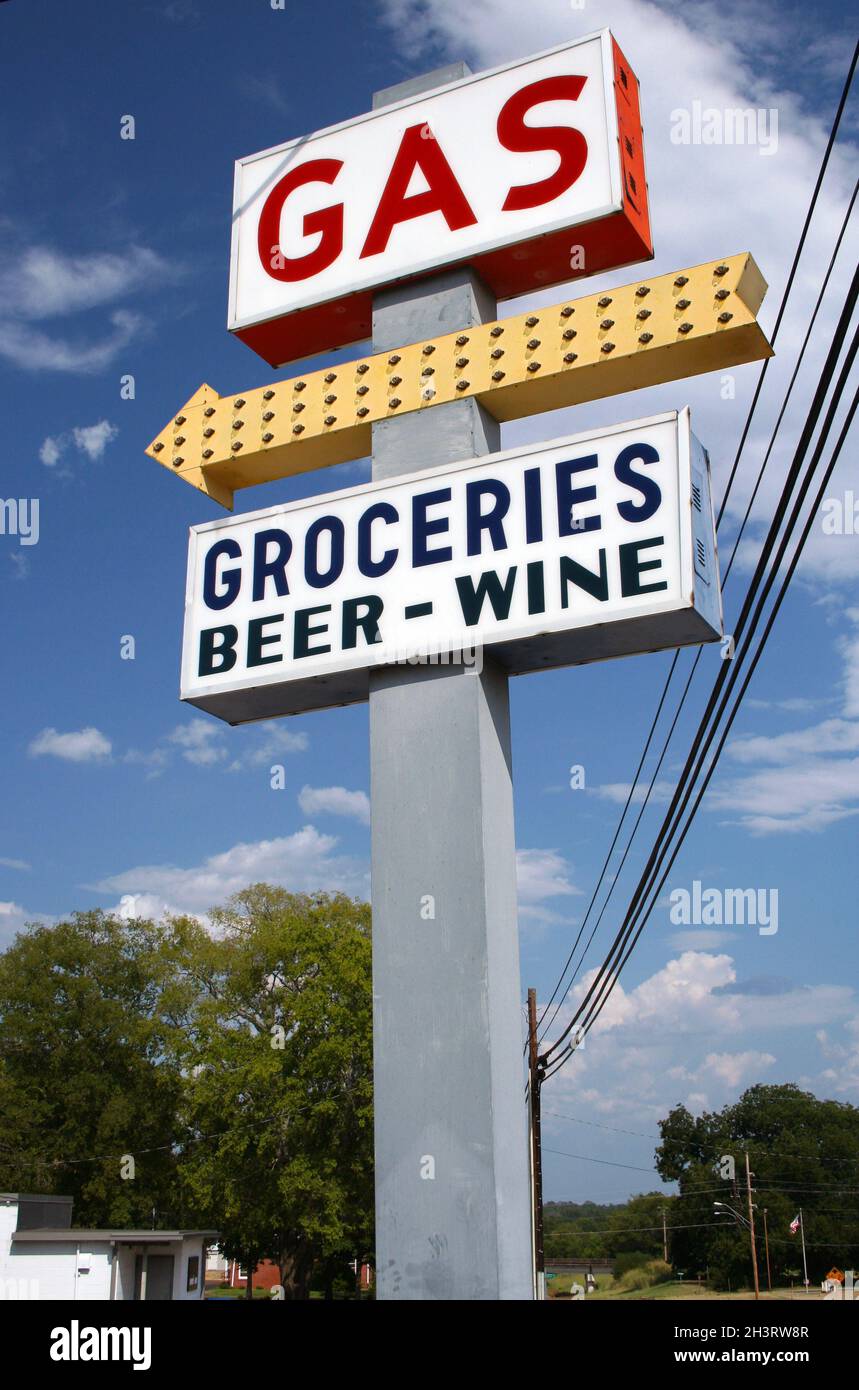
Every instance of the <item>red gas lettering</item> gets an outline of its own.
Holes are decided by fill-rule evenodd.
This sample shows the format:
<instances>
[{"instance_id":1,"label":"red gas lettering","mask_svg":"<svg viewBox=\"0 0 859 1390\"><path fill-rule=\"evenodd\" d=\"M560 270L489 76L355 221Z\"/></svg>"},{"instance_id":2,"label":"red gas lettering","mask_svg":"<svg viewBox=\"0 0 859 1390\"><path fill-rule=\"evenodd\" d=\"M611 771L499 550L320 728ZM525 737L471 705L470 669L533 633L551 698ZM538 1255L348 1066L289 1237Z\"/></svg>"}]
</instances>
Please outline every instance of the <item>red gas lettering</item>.
<instances>
[{"instance_id":1,"label":"red gas lettering","mask_svg":"<svg viewBox=\"0 0 859 1390\"><path fill-rule=\"evenodd\" d=\"M531 153L549 149L557 151L560 162L555 174L536 183L511 187L503 207L503 211L515 211L537 207L558 198L580 177L586 164L588 149L587 142L581 131L569 127L553 126L532 127L525 124L524 118L533 107L543 102L555 100L577 100L586 82L587 77L570 75L546 78L524 87L507 101L499 114L497 128L499 142L512 152Z\"/></svg>"},{"instance_id":2,"label":"red gas lettering","mask_svg":"<svg viewBox=\"0 0 859 1390\"><path fill-rule=\"evenodd\" d=\"M258 226L258 251L262 266L271 277L288 283L307 279L325 269L337 259L343 249L343 204L338 204L307 214L303 221L303 232L306 237L321 232L321 240L316 248L303 256L292 258L285 257L280 245L280 219L286 200L295 189L314 182L333 184L343 166L342 160L319 159L307 162L286 174L271 190L262 209Z\"/></svg>"},{"instance_id":3,"label":"red gas lettering","mask_svg":"<svg viewBox=\"0 0 859 1390\"><path fill-rule=\"evenodd\" d=\"M451 231L475 224L477 220L439 144L426 124L412 126L405 131L361 254L362 259L385 251L395 225L435 212L442 212ZM407 196L407 190L415 169L420 169L429 185L427 191Z\"/></svg>"}]
</instances>

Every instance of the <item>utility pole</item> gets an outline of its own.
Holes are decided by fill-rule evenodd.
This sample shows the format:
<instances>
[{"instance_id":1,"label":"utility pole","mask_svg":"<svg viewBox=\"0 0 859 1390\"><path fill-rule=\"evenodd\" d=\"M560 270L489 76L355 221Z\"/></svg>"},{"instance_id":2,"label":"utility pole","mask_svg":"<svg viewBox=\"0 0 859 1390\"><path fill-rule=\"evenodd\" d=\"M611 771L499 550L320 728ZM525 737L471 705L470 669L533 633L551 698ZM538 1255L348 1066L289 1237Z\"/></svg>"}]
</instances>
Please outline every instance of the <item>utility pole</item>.
<instances>
[{"instance_id":1,"label":"utility pole","mask_svg":"<svg viewBox=\"0 0 859 1390\"><path fill-rule=\"evenodd\" d=\"M662 1216L663 1236L663 1256L665 1264L669 1263L667 1234L666 1217L666 1209L664 1205L660 1208Z\"/></svg>"},{"instance_id":2,"label":"utility pole","mask_svg":"<svg viewBox=\"0 0 859 1390\"><path fill-rule=\"evenodd\" d=\"M772 1292L772 1285L768 1238L767 1210L765 1207L763 1210L764 1225L765 1245L767 1272L768 1290Z\"/></svg>"},{"instance_id":3,"label":"utility pole","mask_svg":"<svg viewBox=\"0 0 859 1390\"><path fill-rule=\"evenodd\" d=\"M754 1222L752 1197L751 1176L748 1151L745 1151L745 1156L747 1187L748 1213L754 1281L755 1299L758 1300L760 1296Z\"/></svg>"},{"instance_id":4,"label":"utility pole","mask_svg":"<svg viewBox=\"0 0 859 1390\"><path fill-rule=\"evenodd\" d=\"M802 1247L804 1283L806 1294L809 1290L809 1283L807 1271L806 1252L804 1230L804 1220L801 1206L799 1210L801 1239Z\"/></svg>"},{"instance_id":5,"label":"utility pole","mask_svg":"<svg viewBox=\"0 0 859 1390\"><path fill-rule=\"evenodd\" d=\"M537 1040L537 1013L536 990L529 987L528 995L529 1072L531 1119L531 1143L533 1186L533 1209L536 1291L537 1300L545 1298L545 1273L543 1224L541 1137L541 1095L542 1074L539 1063Z\"/></svg>"}]
</instances>

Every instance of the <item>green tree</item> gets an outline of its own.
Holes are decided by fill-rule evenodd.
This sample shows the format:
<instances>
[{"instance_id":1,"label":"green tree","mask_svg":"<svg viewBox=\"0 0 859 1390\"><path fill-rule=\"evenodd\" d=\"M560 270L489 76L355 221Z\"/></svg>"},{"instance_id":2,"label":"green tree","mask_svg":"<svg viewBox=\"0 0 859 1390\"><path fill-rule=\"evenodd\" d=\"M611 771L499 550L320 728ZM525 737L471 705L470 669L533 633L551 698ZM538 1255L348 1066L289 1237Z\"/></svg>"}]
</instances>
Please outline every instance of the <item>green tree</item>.
<instances>
[{"instance_id":1,"label":"green tree","mask_svg":"<svg viewBox=\"0 0 859 1390\"><path fill-rule=\"evenodd\" d=\"M201 1215L221 1231L224 1252L251 1266L262 1256L278 1262L286 1298L307 1298L313 1269L367 1254L372 1247L372 999L369 907L341 895L297 894L257 884L234 897L224 909L212 912L213 933L189 918L173 922L176 968L197 999L181 1059L186 1079L186 1118L192 1133L182 1152L182 1171Z\"/></svg>"},{"instance_id":2,"label":"green tree","mask_svg":"<svg viewBox=\"0 0 859 1390\"><path fill-rule=\"evenodd\" d=\"M150 1225L153 1207L161 1221L179 1221L184 1213L173 1142L183 1083L175 1058L175 1039L183 1023L180 994L171 980L164 930L145 920L130 923L101 912L87 912L52 926L30 927L0 957L0 1189L73 1195L75 1223ZM134 1154L134 1176L123 1155Z\"/></svg>"},{"instance_id":3,"label":"green tree","mask_svg":"<svg viewBox=\"0 0 859 1390\"><path fill-rule=\"evenodd\" d=\"M752 1279L749 1233L729 1212L716 1216L714 1201L746 1216L745 1151L749 1153L753 1179L758 1260L761 1284L767 1285L762 1210L766 1207L773 1283L785 1282L801 1261L798 1237L790 1237L789 1224L802 1206L807 1239L809 1279L818 1283L833 1264L851 1269L859 1259L859 1109L846 1103L819 1099L791 1084L751 1087L734 1104L696 1118L679 1105L660 1124L662 1142L655 1155L662 1179L679 1182L683 1226L672 1238L673 1261L690 1271L706 1273L718 1288L750 1286Z\"/></svg>"}]
</instances>

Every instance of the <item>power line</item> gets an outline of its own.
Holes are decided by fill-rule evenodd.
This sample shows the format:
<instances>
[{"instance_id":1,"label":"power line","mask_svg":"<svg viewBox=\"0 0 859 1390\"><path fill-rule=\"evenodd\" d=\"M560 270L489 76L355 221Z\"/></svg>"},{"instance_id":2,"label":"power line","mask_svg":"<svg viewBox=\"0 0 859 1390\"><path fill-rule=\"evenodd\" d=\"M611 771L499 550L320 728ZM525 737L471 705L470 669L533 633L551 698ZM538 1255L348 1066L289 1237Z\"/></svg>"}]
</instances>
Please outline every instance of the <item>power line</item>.
<instances>
[{"instance_id":1,"label":"power line","mask_svg":"<svg viewBox=\"0 0 859 1390\"><path fill-rule=\"evenodd\" d=\"M833 147L835 143L855 71L859 49L857 43L842 91L781 302L772 336L773 345L777 337ZM540 1026L563 984L564 978L577 948L621 830L677 664L678 651L672 662L633 782L581 927L551 996L540 1017ZM775 436L782 419L800 367L811 332L851 214L856 195L855 187L851 200L789 385L769 448L765 456L722 583L724 587L769 458ZM721 522L757 405L770 360L768 357L763 365L720 508L717 527ZM653 787L652 781L621 862L603 906L604 912L622 869ZM684 703L703 648L699 648L672 725L672 733ZM593 930L578 966L564 992L568 992L577 975L594 935ZM560 1003L541 1034L541 1042L558 1013Z\"/></svg>"},{"instance_id":2,"label":"power line","mask_svg":"<svg viewBox=\"0 0 859 1390\"><path fill-rule=\"evenodd\" d=\"M545 1006L541 1015L540 1024L551 1006L561 986L564 977L576 951L607 870L610 859L618 839L638 781L642 768L651 744L679 656L679 649L675 653L656 712L653 719L629 793L603 864L598 881L591 897L580 928L551 997ZM557 1009L541 1035L541 1041L554 1019L559 1009Z\"/></svg>"},{"instance_id":3,"label":"power line","mask_svg":"<svg viewBox=\"0 0 859 1390\"><path fill-rule=\"evenodd\" d=\"M827 437L856 352L856 336L846 359L813 458L801 485L774 563L753 616L747 642L731 666L730 676L726 678L726 665L721 669L667 813L624 920L607 957L569 1026L545 1055L550 1058L585 1011L598 987L601 993L589 1011L588 1027L594 1022L640 934L640 926L622 960L616 963L632 932L656 873L655 865L662 845L674 836L743 663L800 512ZM857 295L857 278L855 274L788 477L735 630L737 636L742 633L761 584L808 447L840 353L840 341L850 322ZM660 889L681 846L725 743L723 737L708 771L705 782L660 883ZM776 606L777 612L798 561L814 516L812 511ZM843 446L846 430L842 434L825 475L815 511ZM696 753L724 686L727 686L719 708L693 768ZM771 619L760 642L748 677L753 673L772 627ZM747 677L730 718L729 730L749 682ZM606 982L610 967L614 972L607 987ZM652 902L641 925L648 919L653 906ZM853 406L847 423L852 422Z\"/></svg>"},{"instance_id":4,"label":"power line","mask_svg":"<svg viewBox=\"0 0 859 1390\"><path fill-rule=\"evenodd\" d=\"M724 589L763 477L810 339L811 334L851 216L859 187L857 182L844 217L811 318L766 451L722 581ZM565 993L572 987L614 892L651 795L704 649L699 647L637 817L609 891L584 950L566 988ZM594 894L595 899L636 787L642 764L648 750L677 664L679 652L674 657L638 768ZM552 997L556 996L582 933L593 899ZM545 1037L561 1007L561 1000L541 1036ZM550 999L543 1016L551 1005Z\"/></svg>"},{"instance_id":5,"label":"power line","mask_svg":"<svg viewBox=\"0 0 859 1390\"><path fill-rule=\"evenodd\" d=\"M656 1169L620 1163L557 1150L543 1146L543 1152L550 1153L596 1164L603 1166L611 1166L639 1172L658 1174Z\"/></svg>"},{"instance_id":6,"label":"power line","mask_svg":"<svg viewBox=\"0 0 859 1390\"><path fill-rule=\"evenodd\" d=\"M724 1144L733 1144L740 1148L746 1141L728 1137L710 1149L710 1146L698 1144L689 1140L674 1140L658 1135L617 1127L548 1109L545 1113L567 1121L601 1129L609 1132L644 1138L663 1146L695 1148L700 1154L712 1152L720 1156L725 1152ZM859 1164L859 1157L838 1159L825 1158L826 1165ZM800 1156L797 1161L807 1162L806 1156Z\"/></svg>"},{"instance_id":7,"label":"power line","mask_svg":"<svg viewBox=\"0 0 859 1390\"><path fill-rule=\"evenodd\" d=\"M660 892L683 844L712 777L747 689L766 644L797 565L827 485L839 457L854 417L859 400L858 392L852 401L847 418L820 487L817 499L810 513L798 546L749 668L699 791L662 876L656 885L653 897L607 988L603 992L598 1007L591 1014L587 1027L588 1031L606 1003L622 970L626 964L654 907ZM736 680L740 662L730 681L720 710L692 778L692 785L699 774L706 753ZM784 554L783 547L771 573L752 628L753 632ZM844 378L852 365L859 342L859 332L854 337L849 358L845 366ZM681 815L691 796L691 784L680 808ZM831 424L831 414L825 426L824 438ZM798 500L797 507L801 508L805 489ZM792 524L785 538L789 538L793 529Z\"/></svg>"},{"instance_id":8,"label":"power line","mask_svg":"<svg viewBox=\"0 0 859 1390\"><path fill-rule=\"evenodd\" d=\"M859 55L859 42L854 48L850 67L841 94L800 237L793 260L773 332L772 342L775 342L805 243L820 191L850 91ZM717 526L721 521L736 474L743 447L748 434L752 416L771 360L767 358L763 363L751 408L730 475L717 520Z\"/></svg>"},{"instance_id":9,"label":"power line","mask_svg":"<svg viewBox=\"0 0 859 1390\"><path fill-rule=\"evenodd\" d=\"M658 1226L633 1228L625 1228L614 1230L603 1228L584 1229L576 1228L572 1231L554 1232L549 1233L562 1235L564 1240L574 1239L581 1235L594 1235L609 1238L617 1238L632 1234L655 1231L662 1232L663 1228L661 1222ZM709 1222L669 1225L665 1229L669 1231L692 1229L699 1229L707 1227L721 1228L722 1222ZM566 1258L560 1255L553 1258Z\"/></svg>"}]
</instances>

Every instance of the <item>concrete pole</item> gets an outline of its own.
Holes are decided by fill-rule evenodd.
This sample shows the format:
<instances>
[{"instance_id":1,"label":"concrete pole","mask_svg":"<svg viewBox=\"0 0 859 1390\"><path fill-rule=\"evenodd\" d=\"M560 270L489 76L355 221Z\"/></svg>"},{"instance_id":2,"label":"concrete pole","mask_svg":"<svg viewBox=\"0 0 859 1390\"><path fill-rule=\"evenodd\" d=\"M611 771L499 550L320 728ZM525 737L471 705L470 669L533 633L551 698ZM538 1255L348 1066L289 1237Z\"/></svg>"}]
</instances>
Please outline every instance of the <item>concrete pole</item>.
<instances>
[{"instance_id":1,"label":"concrete pole","mask_svg":"<svg viewBox=\"0 0 859 1390\"><path fill-rule=\"evenodd\" d=\"M403 666L370 672L377 1297L382 1300L530 1300L532 1296L530 1190L521 1015L508 688L506 676L487 660L480 675L460 666ZM476 402L463 400L373 426L373 479L382 479L494 451L500 446L500 427ZM374 299L373 348L378 353L495 318L496 303L475 274L464 267L379 293ZM375 108L468 74L462 64L375 94Z\"/></svg>"}]
</instances>

